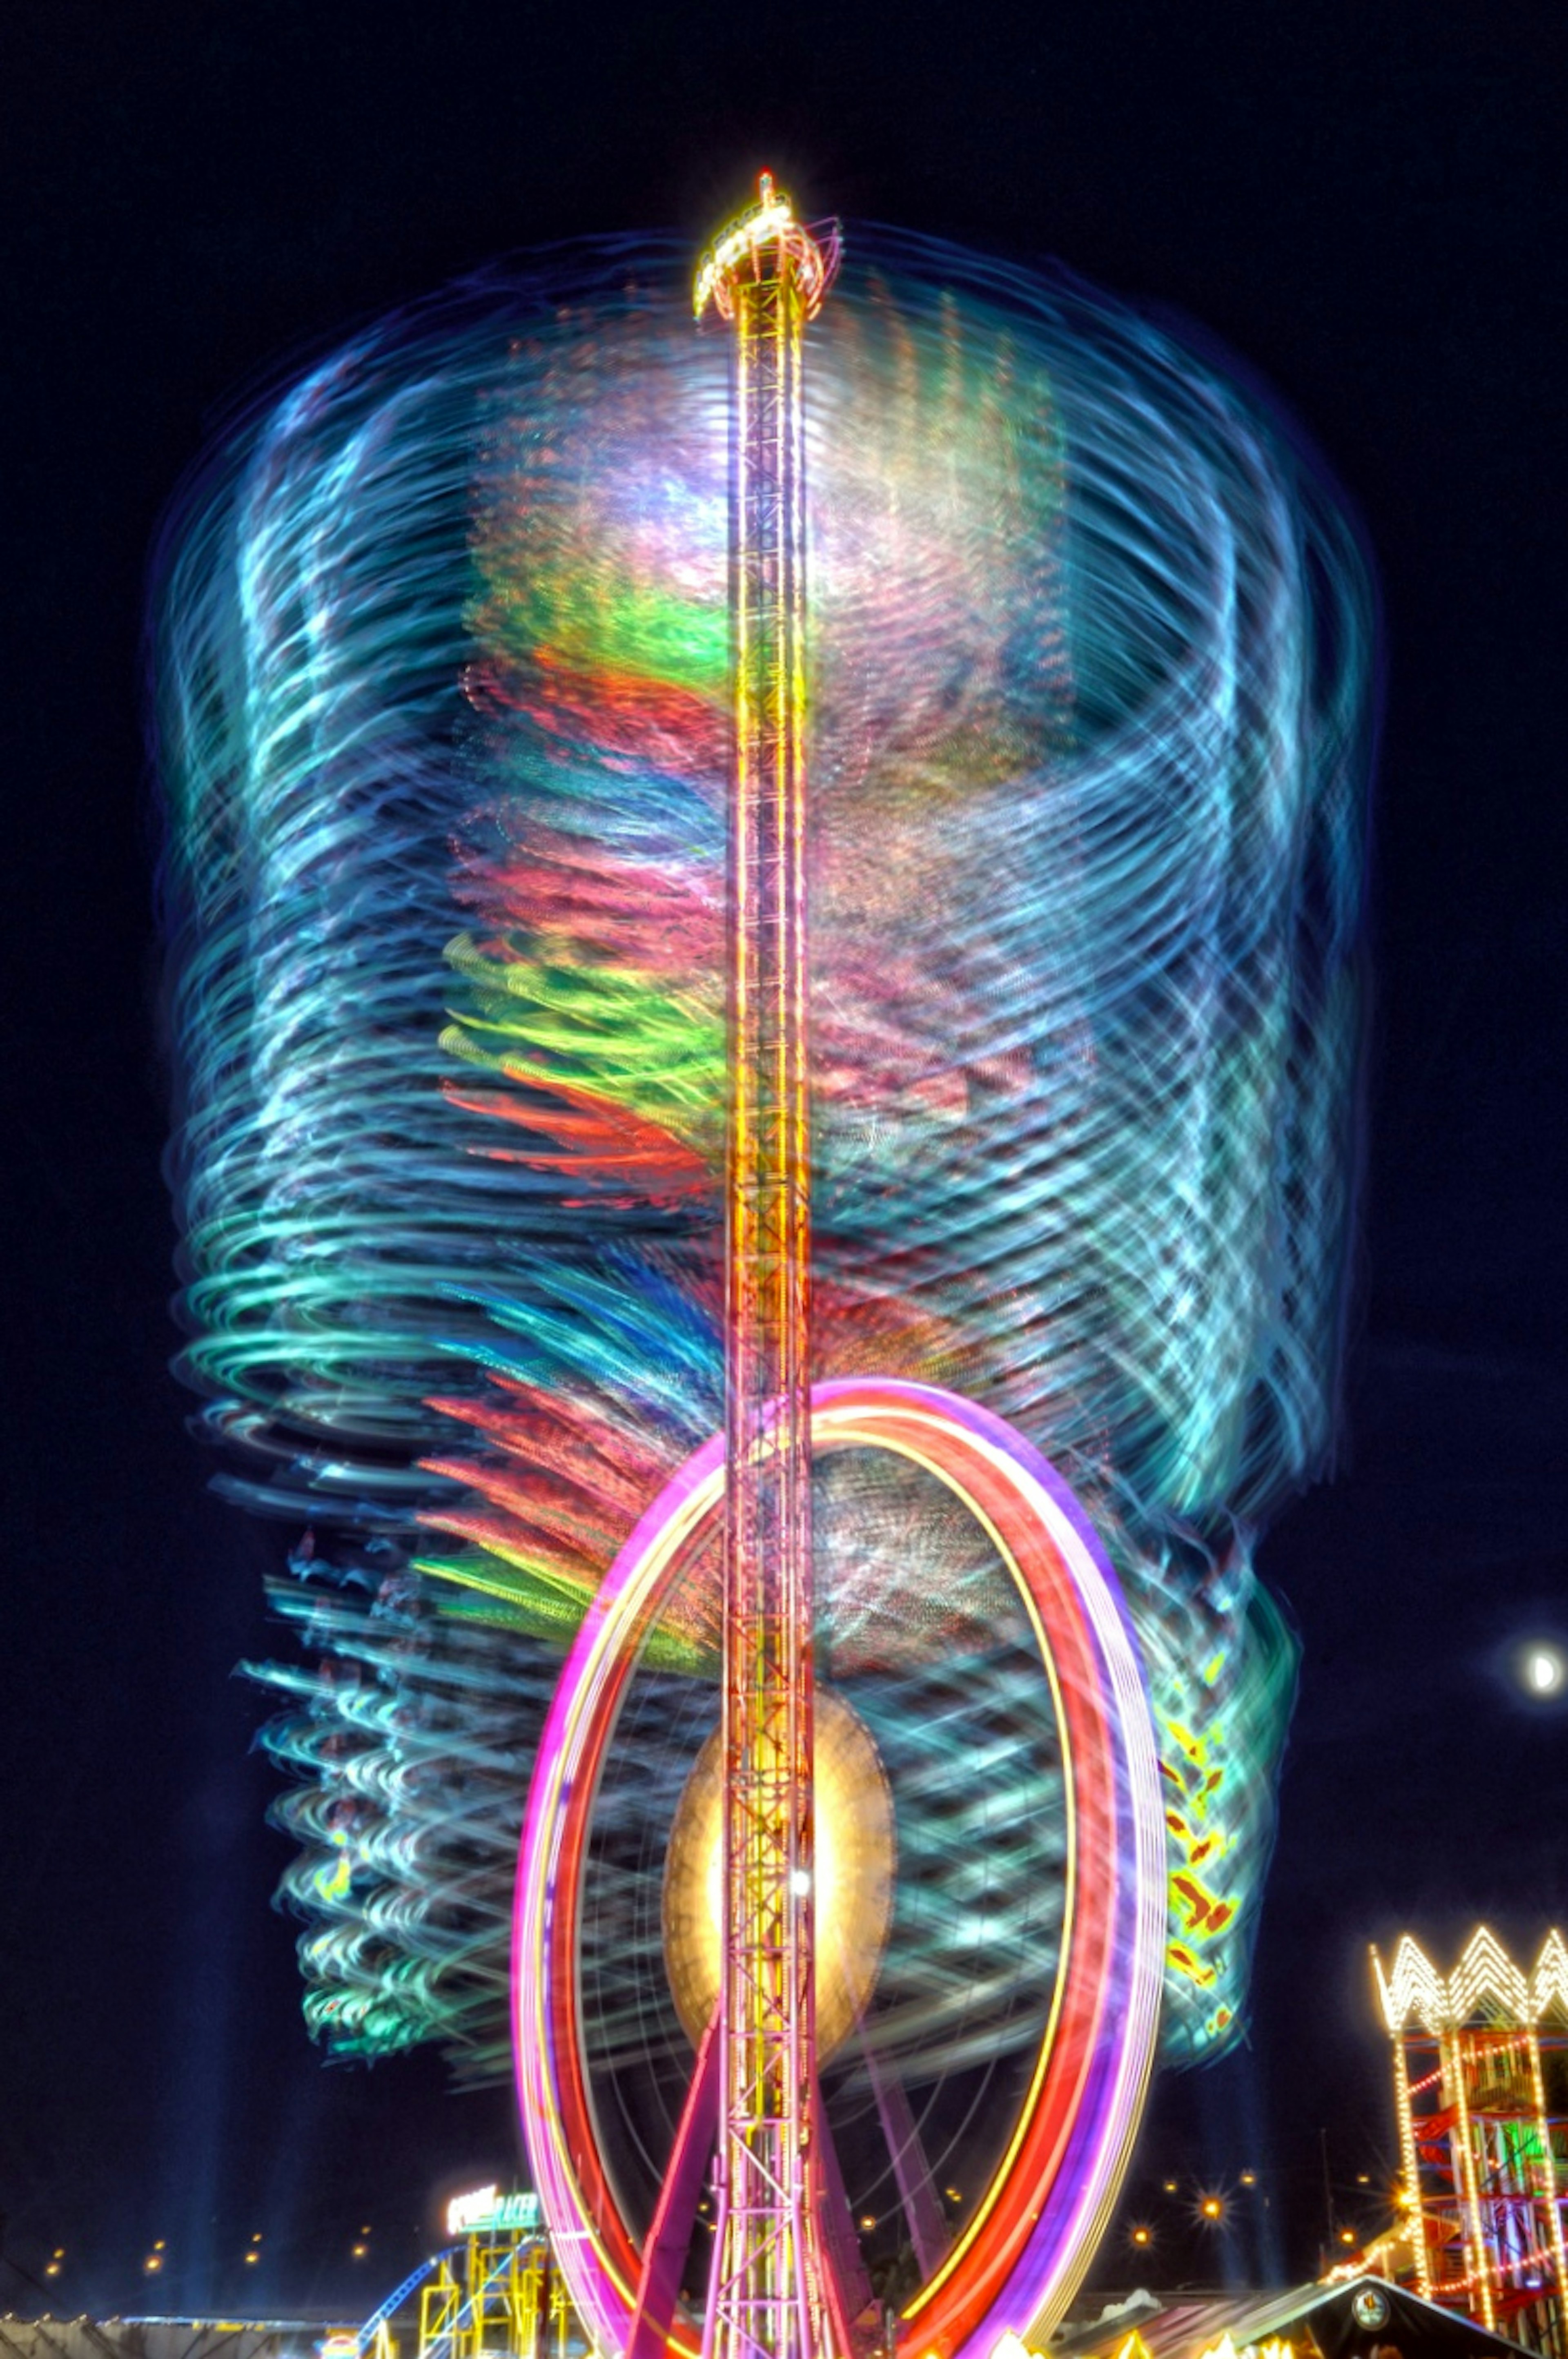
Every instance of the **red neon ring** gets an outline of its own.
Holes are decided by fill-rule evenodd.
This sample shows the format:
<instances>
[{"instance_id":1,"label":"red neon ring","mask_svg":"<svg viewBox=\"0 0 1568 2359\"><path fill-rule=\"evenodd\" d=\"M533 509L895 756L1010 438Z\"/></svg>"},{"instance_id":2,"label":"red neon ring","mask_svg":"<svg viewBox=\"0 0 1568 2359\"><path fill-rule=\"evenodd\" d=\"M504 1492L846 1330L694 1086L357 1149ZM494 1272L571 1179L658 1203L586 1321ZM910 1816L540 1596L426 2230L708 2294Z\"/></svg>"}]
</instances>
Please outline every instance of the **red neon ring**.
<instances>
[{"instance_id":1,"label":"red neon ring","mask_svg":"<svg viewBox=\"0 0 1568 2359\"><path fill-rule=\"evenodd\" d=\"M1162 1817L1152 1738L1134 1647L1104 1555L1069 1490L1031 1447L989 1413L935 1387L860 1377L814 1388L813 1448L881 1446L930 1466L990 1530L1030 1613L1055 1701L1069 1805L1068 1894L1053 2016L1009 2150L952 2255L904 2310L900 2351L979 2359L1002 2332L1039 2333L1069 2298L1104 2223L1131 2146L1153 2046L1163 1931ZM668 1484L616 1560L565 1669L540 1748L519 1865L514 1972L515 2054L524 2130L544 2211L580 2313L601 2347L625 2343L640 2259L599 2156L582 2056L576 1962L584 1853L600 1772L642 1644L696 1536L722 1500L722 1441L716 1437ZM671 2348L696 2356L677 2327Z\"/></svg>"}]
</instances>

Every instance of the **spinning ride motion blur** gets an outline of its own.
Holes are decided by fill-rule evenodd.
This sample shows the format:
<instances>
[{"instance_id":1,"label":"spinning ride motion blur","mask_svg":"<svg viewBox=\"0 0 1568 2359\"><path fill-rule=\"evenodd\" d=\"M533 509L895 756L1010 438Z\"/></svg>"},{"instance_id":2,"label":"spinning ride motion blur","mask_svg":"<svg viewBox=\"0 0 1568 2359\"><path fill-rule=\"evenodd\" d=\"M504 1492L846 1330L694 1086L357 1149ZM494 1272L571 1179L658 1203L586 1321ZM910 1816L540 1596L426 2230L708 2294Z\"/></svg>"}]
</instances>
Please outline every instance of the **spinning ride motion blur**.
<instances>
[{"instance_id":1,"label":"spinning ride motion blur","mask_svg":"<svg viewBox=\"0 0 1568 2359\"><path fill-rule=\"evenodd\" d=\"M1240 2036L1294 1647L1255 1567L1260 1535L1332 1445L1351 1177L1372 648L1369 582L1340 503L1310 452L1195 342L1061 276L870 225L855 231L828 302L776 348L785 429L792 368L808 356L810 586L792 622L764 602L752 646L800 649L811 625L811 1428L758 1378L762 1450L812 1524L815 1828L789 1803L801 1925L814 1916L816 2089L771 2114L799 2184L734 2247L753 2299L816 2327L813 2305L864 2323L890 2306L916 2359L925 2327L1024 2314L1034 2190L1050 2176L1041 2056L1066 2057L1119 1939L1083 1728L1103 1722L1117 1628L1100 1627L1069 1503L1018 1437L1068 1478L1114 1568L1138 1636L1164 1799L1162 2060L1177 2066ZM670 2256L692 2204L676 2336L709 2307L716 2227L694 2069L726 1975L724 1516L713 1437L726 1419L726 876L734 670L726 382L742 325L694 333L684 246L657 236L585 242L483 274L370 326L231 423L185 491L155 575L159 757L167 818L184 1369L225 1460L224 1487L301 1536L269 1586L304 1654L265 1665L308 2024L345 2058L435 2043L466 2082L513 2072L511 1920L525 1797L537 1765L562 1840L535 1984L551 2077L540 2176L565 2171L602 2287L599 2343L631 2332L649 2251ZM757 1130L752 1212L765 1212L777 1140ZM563 1661L586 1626L582 1656L542 1743ZM762 435L756 480L803 446Z\"/></svg>"}]
</instances>

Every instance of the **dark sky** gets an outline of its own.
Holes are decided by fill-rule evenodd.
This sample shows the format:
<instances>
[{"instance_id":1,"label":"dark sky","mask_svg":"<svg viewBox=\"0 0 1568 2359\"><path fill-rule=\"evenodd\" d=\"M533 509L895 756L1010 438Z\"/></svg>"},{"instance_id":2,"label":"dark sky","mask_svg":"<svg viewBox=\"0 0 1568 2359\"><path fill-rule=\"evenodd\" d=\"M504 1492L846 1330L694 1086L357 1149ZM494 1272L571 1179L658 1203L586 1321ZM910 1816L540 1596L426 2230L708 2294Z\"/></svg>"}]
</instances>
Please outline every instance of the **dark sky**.
<instances>
[{"instance_id":1,"label":"dark sky","mask_svg":"<svg viewBox=\"0 0 1568 2359\"><path fill-rule=\"evenodd\" d=\"M1529 1951L1567 1909L1568 1714L1524 1707L1498 1668L1521 1633L1568 1628L1564 1043L1568 958L1562 438L1564 37L1560 5L1418 0L1170 5L654 6L52 0L6 11L0 39L5 275L5 1212L7 1511L0 1606L0 2207L26 2268L67 2247L60 2307L143 2305L142 2255L166 2238L165 2304L372 2301L422 2244L439 2187L513 2167L509 2102L448 2099L434 2063L323 2071L299 2024L292 1928L268 1907L285 1845L262 1824L273 1775L248 1749L263 1706L232 1667L271 1647L260 1587L284 1540L213 1500L168 1364L173 1225L158 1168L167 1125L138 670L144 565L162 506L235 388L350 324L509 248L586 231L671 224L699 244L766 161L809 211L872 216L1026 256L1049 252L1113 290L1197 320L1273 384L1351 494L1377 552L1389 625L1386 723L1376 818L1374 1007L1360 1289L1341 1473L1281 1519L1262 1559L1302 1632L1305 1655L1247 2052L1158 2094L1140 2167L1166 2272L1312 2267L1325 2212L1322 2147L1348 2216L1390 2175L1393 2131L1365 1950L1410 1926L1450 1946L1483 1914ZM1183 2222L1197 2186L1228 2184L1251 2220L1206 2247ZM370 2261L346 2257L361 2223L373 2223ZM33 2298L0 2270L0 2310ZM258 2228L267 2262L237 2266Z\"/></svg>"}]
</instances>

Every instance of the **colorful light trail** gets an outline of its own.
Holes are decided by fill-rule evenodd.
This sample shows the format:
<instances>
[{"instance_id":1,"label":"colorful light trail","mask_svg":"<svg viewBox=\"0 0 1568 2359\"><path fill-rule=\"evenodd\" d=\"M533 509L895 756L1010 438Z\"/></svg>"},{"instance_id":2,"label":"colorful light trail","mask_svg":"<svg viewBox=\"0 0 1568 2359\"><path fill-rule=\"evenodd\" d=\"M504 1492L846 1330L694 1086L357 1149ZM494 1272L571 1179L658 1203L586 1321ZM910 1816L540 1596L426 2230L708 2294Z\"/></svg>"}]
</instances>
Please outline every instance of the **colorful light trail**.
<instances>
[{"instance_id":1,"label":"colorful light trail","mask_svg":"<svg viewBox=\"0 0 1568 2359\"><path fill-rule=\"evenodd\" d=\"M274 1745L304 1774L289 1801L310 2021L348 2053L443 2040L468 2071L505 2069L507 1889L527 1774L554 1677L598 1584L652 1497L720 1422L726 511L723 342L692 337L680 249L628 242L480 283L365 332L227 435L170 527L157 588L158 752L167 797L187 1361L238 1497L312 1533L278 1599L305 1632L311 1663L268 1673L289 1704ZM817 1370L829 1381L873 1372L958 1391L1030 1436L1086 1503L1128 1595L1159 1715L1173 1879L1163 2043L1176 2058L1214 2052L1238 2027L1293 1648L1252 1567L1258 1531L1330 1442L1346 1229L1371 632L1367 576L1333 495L1258 404L1169 337L1088 291L886 233L860 232L815 336L808 464L816 647L813 1041ZM957 1517L846 1451L816 1484L819 1608L841 1679L903 1794L899 1834L931 1906L892 1930L883 1976L937 2027L952 2070L999 2038L1029 2055L1053 1942L1021 1860L982 1913L965 1884L981 1806L950 1774L980 1734L940 1683L960 1658L1011 1698L1017 1667L972 1608L993 1593ZM585 1938L606 2055L630 2053L654 1934L608 1872ZM717 1633L700 1599L660 1624L658 1677L712 1693ZM996 1758L997 1790L1056 1792L1045 1741ZM616 1807L674 1808L648 1706L643 1791ZM895 1507L910 1538L903 1561L879 1555L874 1533ZM921 1648L893 1601L920 1598Z\"/></svg>"},{"instance_id":2,"label":"colorful light trail","mask_svg":"<svg viewBox=\"0 0 1568 2359\"><path fill-rule=\"evenodd\" d=\"M937 1474L994 1537L1029 1615L1041 1681L1049 1682L1067 1766L1066 1922L1051 2010L1005 2151L950 2246L904 2311L898 2347L985 2359L1003 2332L1044 2336L1065 2305L1109 2212L1141 2110L1157 2020L1163 1922L1160 1779L1137 1651L1099 1543L1063 1481L1002 1421L936 1387L852 1378L816 1388L813 1435L818 1451L870 1447L913 1460ZM527 2146L576 2304L600 2348L633 2351L652 2275L600 2158L600 2138L585 2075L577 1973L583 1871L594 1807L626 1684L660 1603L690 1573L694 1543L722 1506L726 1456L721 1435L696 1453L641 1521L601 1588L565 1670L544 1734L518 1881L514 1949L515 2053ZM702 2059L668 2171L676 2178L692 2151L704 2165L716 2128L716 2093L700 2098ZM694 2347L671 2314L670 2284L649 2347ZM831 2349L856 2347L844 2323Z\"/></svg>"}]
</instances>

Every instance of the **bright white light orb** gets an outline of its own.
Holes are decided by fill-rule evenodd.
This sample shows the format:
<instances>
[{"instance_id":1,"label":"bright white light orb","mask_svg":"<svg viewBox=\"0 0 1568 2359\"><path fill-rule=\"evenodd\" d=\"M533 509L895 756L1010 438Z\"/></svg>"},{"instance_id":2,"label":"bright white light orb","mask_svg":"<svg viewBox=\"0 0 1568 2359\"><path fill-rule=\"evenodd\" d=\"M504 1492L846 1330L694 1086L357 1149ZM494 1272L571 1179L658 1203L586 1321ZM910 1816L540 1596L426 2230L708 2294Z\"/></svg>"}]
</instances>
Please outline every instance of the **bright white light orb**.
<instances>
[{"instance_id":1,"label":"bright white light orb","mask_svg":"<svg viewBox=\"0 0 1568 2359\"><path fill-rule=\"evenodd\" d=\"M1568 1669L1562 1651L1555 1647L1545 1643L1534 1643L1524 1648L1520 1660L1521 1683L1531 1695L1544 1700L1561 1693L1568 1678Z\"/></svg>"}]
</instances>

